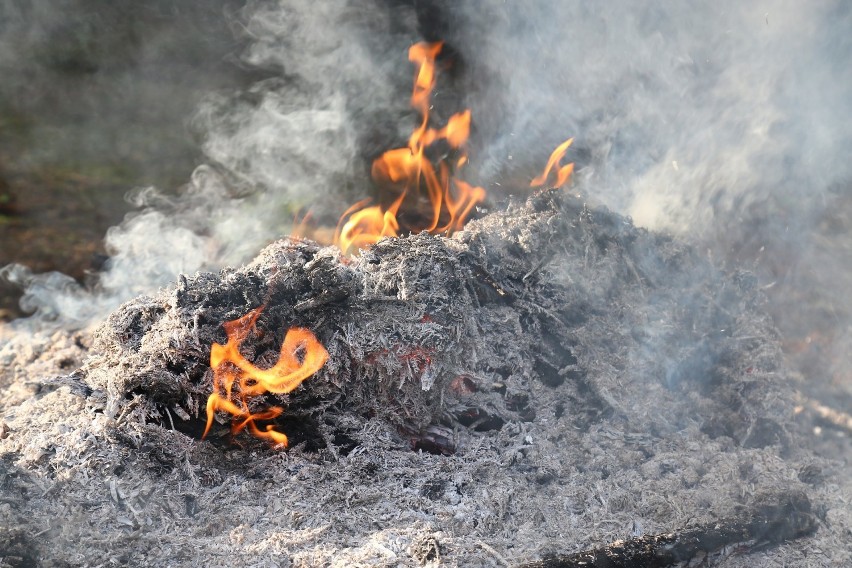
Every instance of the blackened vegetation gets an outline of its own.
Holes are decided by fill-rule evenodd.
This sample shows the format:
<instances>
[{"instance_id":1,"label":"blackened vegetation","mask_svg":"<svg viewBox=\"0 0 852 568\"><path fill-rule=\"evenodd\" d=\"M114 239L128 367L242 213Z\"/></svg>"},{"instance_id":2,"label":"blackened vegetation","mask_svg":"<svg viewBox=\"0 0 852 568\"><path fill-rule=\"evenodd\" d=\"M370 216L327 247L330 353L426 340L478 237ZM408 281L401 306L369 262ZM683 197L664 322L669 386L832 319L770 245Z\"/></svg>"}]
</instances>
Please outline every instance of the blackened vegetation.
<instances>
[{"instance_id":1,"label":"blackened vegetation","mask_svg":"<svg viewBox=\"0 0 852 568\"><path fill-rule=\"evenodd\" d=\"M116 311L99 331L96 348L101 354L86 370L87 383L107 394L107 412L116 415L138 393L147 399L146 415L168 426L174 415L202 420L204 403L212 387L208 363L211 343L226 341L221 325L261 305L266 306L252 337L243 346L244 355L260 364L273 364L285 331L294 325L311 328L332 355L325 368L288 397L267 397L269 405L286 403L299 415L331 409L366 417L381 416L408 432L425 432L428 425L459 425L483 432L498 430L508 421L532 421L536 415L536 402L530 395L530 380L564 391L564 398L578 407L573 415L586 427L601 416L606 406L586 381L583 367L576 355L576 329L596 312L580 289L554 280L548 267L564 249L564 231L585 214L580 202L546 192L521 209L525 223L512 216L498 217L502 231L496 234L487 222L450 240L426 234L383 241L354 259L343 259L334 248L322 248L309 241L284 240L270 246L246 268L180 278L176 286L159 296L138 298ZM425 436L413 446L445 453L447 446ZM448 387L461 375L473 385L461 392ZM307 434L309 446L323 447L319 433ZM180 426L183 432L198 432L198 424Z\"/></svg>"},{"instance_id":2,"label":"blackened vegetation","mask_svg":"<svg viewBox=\"0 0 852 568\"><path fill-rule=\"evenodd\" d=\"M639 536L596 549L563 556L551 556L542 560L524 564L518 568L660 568L683 565L712 565L730 555L741 555L811 534L816 530L817 523L809 499L803 494L797 493L791 495L767 496L750 509L741 511L738 516L717 522L710 526L693 527L670 533Z\"/></svg>"},{"instance_id":3,"label":"blackened vegetation","mask_svg":"<svg viewBox=\"0 0 852 568\"><path fill-rule=\"evenodd\" d=\"M729 282L679 244L634 228L627 219L606 211L592 212L578 199L548 190L503 214L489 215L452 239L424 234L382 241L351 260L309 241L282 240L266 248L252 264L238 270L183 276L171 290L127 303L110 317L97 335L95 349L100 353L84 371L88 385L106 394L106 412L116 416L136 394L146 398L145 415L167 425L177 417L203 419L203 407L211 388L210 345L226 341L222 325L261 305L266 306L252 337L242 346L245 356L261 365L273 365L287 328L301 325L313 330L332 356L324 369L287 397L267 396L267 404L286 404L298 415L341 412L367 418L379 416L407 432L425 432L428 425L460 425L481 432L497 431L508 421L533 421L545 405L583 430L616 412L597 379L589 379L588 361L601 349L633 349L661 364L661 385L674 391L696 390L705 394L714 411L703 418L704 430L710 436L726 435L755 448L785 441L784 429L765 416L756 421L744 408L764 383L744 381L737 365L743 348L765 349L763 338L735 338L736 319L750 312L755 286L745 275ZM621 323L633 317L632 342L611 332L589 344L601 324ZM331 432L305 434L309 446L325 447L321 440L355 435L331 428ZM431 443L428 435L414 446L444 453L447 445ZM451 387L462 375L473 386L459 390ZM629 303L639 298L646 304L638 311ZM654 313L663 311L672 321L659 321ZM186 432L198 431L198 424L179 428Z\"/></svg>"}]
</instances>

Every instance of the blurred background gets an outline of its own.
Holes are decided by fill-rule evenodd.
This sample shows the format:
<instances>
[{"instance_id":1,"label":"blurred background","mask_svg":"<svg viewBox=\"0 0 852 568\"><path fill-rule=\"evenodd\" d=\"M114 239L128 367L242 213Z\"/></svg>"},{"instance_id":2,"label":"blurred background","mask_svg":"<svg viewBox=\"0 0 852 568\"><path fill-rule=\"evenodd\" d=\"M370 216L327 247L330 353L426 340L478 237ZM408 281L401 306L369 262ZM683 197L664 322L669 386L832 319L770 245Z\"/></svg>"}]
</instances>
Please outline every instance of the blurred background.
<instances>
[{"instance_id":1,"label":"blurred background","mask_svg":"<svg viewBox=\"0 0 852 568\"><path fill-rule=\"evenodd\" d=\"M0 266L17 261L37 272L60 271L82 282L88 272L100 270L105 260L104 237L108 228L119 223L132 206L124 197L132 188L153 185L172 192L185 183L202 158L199 137L190 124L202 98L216 91L242 90L258 79L258 72L240 64L239 55L244 46L231 30L232 17L244 4L235 0L178 1L90 0L1 0L0 7ZM0 279L0 318L7 320L23 315L18 302L22 290Z\"/></svg>"}]
</instances>

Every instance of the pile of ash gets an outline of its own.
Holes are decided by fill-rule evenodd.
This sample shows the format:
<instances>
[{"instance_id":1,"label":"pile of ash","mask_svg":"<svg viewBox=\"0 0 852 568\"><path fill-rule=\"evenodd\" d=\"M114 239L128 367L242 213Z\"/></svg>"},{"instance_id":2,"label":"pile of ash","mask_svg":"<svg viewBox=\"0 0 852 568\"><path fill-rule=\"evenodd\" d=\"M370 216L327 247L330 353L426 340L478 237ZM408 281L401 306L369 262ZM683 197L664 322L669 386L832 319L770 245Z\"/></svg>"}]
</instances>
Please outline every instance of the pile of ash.
<instances>
[{"instance_id":1,"label":"pile of ash","mask_svg":"<svg viewBox=\"0 0 852 568\"><path fill-rule=\"evenodd\" d=\"M308 241L284 240L273 243L246 267L182 277L169 289L125 303L79 345L80 369L55 378L30 377L31 391L3 408L0 465L5 471L0 554L62 564L198 565L227 561L267 566L364 565L512 565L544 558L540 566L569 566L575 551L595 551L624 538L657 559L658 566L695 562L756 566L803 562L819 550L835 550L829 561L849 560L840 544L852 523L829 479L831 465L808 454L795 415L795 398L756 279L746 272L724 275L694 249L674 239L635 228L629 220L560 191L547 191L478 220L451 238L423 235L383 240L353 260ZM294 326L309 328L330 353L326 365L289 395L270 395L260 402L286 408L275 426L290 437L291 449L282 452L243 434L232 438L224 421L202 442L206 401L212 390L211 345L226 342L222 325L264 305L264 309L242 352L260 367L274 365L286 330ZM0 353L4 368L33 366L37 358L22 360L11 342Z\"/></svg>"}]
</instances>

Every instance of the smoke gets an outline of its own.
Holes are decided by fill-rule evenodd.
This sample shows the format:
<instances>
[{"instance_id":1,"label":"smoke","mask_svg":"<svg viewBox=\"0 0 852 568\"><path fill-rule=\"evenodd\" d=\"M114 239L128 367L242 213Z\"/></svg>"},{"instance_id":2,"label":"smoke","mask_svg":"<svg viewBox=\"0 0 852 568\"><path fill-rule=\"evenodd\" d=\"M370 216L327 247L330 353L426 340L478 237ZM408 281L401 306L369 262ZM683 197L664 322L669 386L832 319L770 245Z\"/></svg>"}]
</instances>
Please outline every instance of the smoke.
<instances>
[{"instance_id":1,"label":"smoke","mask_svg":"<svg viewBox=\"0 0 852 568\"><path fill-rule=\"evenodd\" d=\"M843 288L852 271L838 262L816 265L816 261L849 251L850 210L852 83L846 77L852 57L852 6L843 1L671 2L480 2L361 0L327 3L282 0L251 2L229 20L236 36L219 39L244 45L240 63L264 78L241 92L209 94L192 120L208 165L200 166L185 189L174 196L151 190L136 194L141 208L106 236L112 259L93 287L81 288L56 275L34 276L19 268L6 269L7 275L29 285L24 302L38 314L68 326L96 320L119 301L170 282L179 273L243 263L265 243L288 232L295 207L311 204L320 218L333 221L345 205L370 194L367 174L371 160L383 150L400 144L416 119L407 104L412 70L405 59L407 46L422 39L445 39L448 62L433 100L453 112L470 106L474 124L468 179L487 187L522 186L539 171L551 149L571 135L576 141L568 157L577 162L576 186L594 200L633 217L636 224L689 238L725 264L753 267L774 299L780 326L801 337L830 311L835 335L847 334L852 307ZM791 316L792 297L803 301Z\"/></svg>"},{"instance_id":2,"label":"smoke","mask_svg":"<svg viewBox=\"0 0 852 568\"><path fill-rule=\"evenodd\" d=\"M672 233L691 241L727 268L744 267L756 272L771 301L769 307L788 344L813 342L796 363L808 376L852 387L848 372L852 359L844 348L852 334L852 298L848 293L852 267L843 262L852 246L852 162L847 158L852 136L852 83L847 76L852 60L852 4L840 1L797 2L788 1L726 2L606 2L441 3L450 12L443 33L466 63L465 93L476 125L472 162L484 179L501 181L531 179L551 149L570 135L576 139L569 157L577 162L577 186L593 200L632 217L637 225Z\"/></svg>"},{"instance_id":3,"label":"smoke","mask_svg":"<svg viewBox=\"0 0 852 568\"><path fill-rule=\"evenodd\" d=\"M275 70L280 77L256 85L237 100L221 98L212 101L201 111L199 119L206 134L204 149L207 156L248 180L269 190L286 203L314 204L323 200L339 199L346 184L362 175L365 163L361 159L364 139L372 135L373 123L404 112L406 100L402 86L411 80L405 57L411 34L396 35L391 27L401 25L409 18L401 8L390 13L382 4L361 1L321 4L310 2L251 2L244 11L245 31L254 41L243 56L247 65Z\"/></svg>"},{"instance_id":4,"label":"smoke","mask_svg":"<svg viewBox=\"0 0 852 568\"><path fill-rule=\"evenodd\" d=\"M664 4L645 2L535 2L522 4L452 5L458 12L448 33L470 69L468 102L483 136L479 138L481 174L491 177L540 162L557 143L570 136L577 137L575 158L584 168L590 194L615 209L632 214L640 225L693 235L713 230L725 217L780 193L802 202L797 207L821 206L812 189L825 192L832 184L849 179L850 167L845 151L852 134L846 124L852 110L852 83L842 78L852 55L852 45L847 34L852 15L847 4L838 2L769 2L685 2Z\"/></svg>"},{"instance_id":5,"label":"smoke","mask_svg":"<svg viewBox=\"0 0 852 568\"><path fill-rule=\"evenodd\" d=\"M128 198L137 209L106 234L105 245L110 257L101 273L84 286L59 273L35 274L22 265L8 265L0 275L26 289L20 305L34 315L16 325L35 327L81 327L97 321L122 301L169 284L179 274L243 264L267 243L289 233L297 206L315 206L321 220L323 214L340 214L347 205L346 193L367 196L365 185L370 161L363 154L378 153L378 145L398 136L406 109L411 75L405 57L414 25L413 10L365 1L320 5L308 2L252 2L229 17L238 39L220 38L225 42L245 44L240 63L264 77L245 91L208 93L190 120L199 136L206 163L197 167L188 184L176 192L152 187L132 191ZM20 17L34 30L50 29L63 11L46 9L48 2ZM9 28L1 38L21 35Z\"/></svg>"}]
</instances>

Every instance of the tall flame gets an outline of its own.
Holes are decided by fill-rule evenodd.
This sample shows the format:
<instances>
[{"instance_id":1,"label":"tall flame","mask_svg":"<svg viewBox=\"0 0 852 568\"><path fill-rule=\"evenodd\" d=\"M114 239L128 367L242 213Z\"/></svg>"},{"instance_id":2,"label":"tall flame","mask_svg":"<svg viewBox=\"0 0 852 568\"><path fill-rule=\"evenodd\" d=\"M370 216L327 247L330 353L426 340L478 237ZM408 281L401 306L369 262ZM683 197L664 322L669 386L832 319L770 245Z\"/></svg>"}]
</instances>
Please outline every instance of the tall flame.
<instances>
[{"instance_id":1,"label":"tall flame","mask_svg":"<svg viewBox=\"0 0 852 568\"><path fill-rule=\"evenodd\" d=\"M228 340L224 346L215 342L212 346L210 364L214 374L213 391L207 402L207 423L203 437L209 433L216 411L225 411L233 417L231 429L234 436L245 429L256 436L287 447L288 439L284 433L275 431L271 425L262 430L255 423L259 420L271 420L282 414L283 410L279 406L253 413L250 408L252 400L268 393L284 394L292 391L324 365L328 358L328 352L309 329L292 327L286 334L280 352L279 360L273 367L262 369L247 361L239 351L240 346L254 327L263 309L262 305L242 317L224 324Z\"/></svg>"},{"instance_id":2,"label":"tall flame","mask_svg":"<svg viewBox=\"0 0 852 568\"><path fill-rule=\"evenodd\" d=\"M409 48L409 60L418 65L410 104L423 118L409 138L407 147L389 150L373 162L372 176L381 187L399 194L389 205L369 205L369 200L356 203L342 215L335 236L335 243L345 252L368 246L387 236L397 236L402 229L413 232L450 233L461 229L474 206L485 199L485 190L457 179L451 173L451 166L443 159L439 161L436 168L425 155L426 148L442 139L458 155L454 169L459 169L468 161L464 146L469 137L471 116L470 109L454 114L443 128L436 129L429 126L432 93L436 84L435 61L443 46L443 42L429 43L420 42ZM415 212L412 221L400 221L399 212L404 203Z\"/></svg>"}]
</instances>

